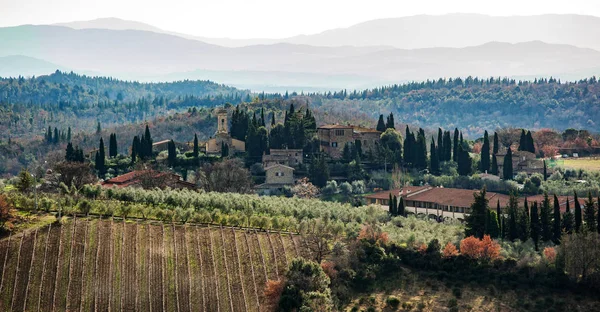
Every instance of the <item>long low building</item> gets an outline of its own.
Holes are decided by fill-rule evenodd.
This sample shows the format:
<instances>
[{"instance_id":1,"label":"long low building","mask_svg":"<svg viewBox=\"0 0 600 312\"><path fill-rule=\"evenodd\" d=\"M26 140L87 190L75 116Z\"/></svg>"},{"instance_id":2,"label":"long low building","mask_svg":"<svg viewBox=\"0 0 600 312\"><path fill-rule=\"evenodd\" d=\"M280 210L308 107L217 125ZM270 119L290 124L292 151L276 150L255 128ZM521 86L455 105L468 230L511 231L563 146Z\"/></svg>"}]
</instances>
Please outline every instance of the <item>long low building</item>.
<instances>
[{"instance_id":1,"label":"long low building","mask_svg":"<svg viewBox=\"0 0 600 312\"><path fill-rule=\"evenodd\" d=\"M408 186L401 189L395 189L376 193L365 196L368 204L375 204L382 205L385 210L389 205L389 199L390 195L403 198L407 212L417 214L422 214L438 218L451 218L464 220L465 216L471 212L471 205L474 200L474 193L479 192L479 190L448 188L428 186ZM489 202L490 209L495 210L499 202L502 213L506 213L506 208L509 204L510 196L503 194L491 192L486 192L486 197ZM526 199L529 203L529 207L535 202L541 203L544 199L544 195L536 195L528 197L519 197L519 207L523 207ZM563 213L566 209L567 200L569 201L572 210L574 206L574 197L558 196L560 207ZM549 195L550 205L553 206L553 196ZM579 198L580 203L584 205L585 199Z\"/></svg>"}]
</instances>

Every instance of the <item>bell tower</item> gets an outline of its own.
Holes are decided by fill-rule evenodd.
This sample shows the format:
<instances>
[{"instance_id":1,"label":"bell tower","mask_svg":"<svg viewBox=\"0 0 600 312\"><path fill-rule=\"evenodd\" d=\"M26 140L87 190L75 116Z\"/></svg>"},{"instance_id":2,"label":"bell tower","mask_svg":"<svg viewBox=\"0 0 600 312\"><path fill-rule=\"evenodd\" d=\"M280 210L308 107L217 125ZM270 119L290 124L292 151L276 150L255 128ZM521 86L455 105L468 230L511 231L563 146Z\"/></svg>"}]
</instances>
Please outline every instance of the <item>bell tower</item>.
<instances>
[{"instance_id":1,"label":"bell tower","mask_svg":"<svg viewBox=\"0 0 600 312\"><path fill-rule=\"evenodd\" d=\"M218 109L216 113L217 115L218 126L216 134L228 134L228 125L227 114L227 110L220 108L222 109Z\"/></svg>"}]
</instances>

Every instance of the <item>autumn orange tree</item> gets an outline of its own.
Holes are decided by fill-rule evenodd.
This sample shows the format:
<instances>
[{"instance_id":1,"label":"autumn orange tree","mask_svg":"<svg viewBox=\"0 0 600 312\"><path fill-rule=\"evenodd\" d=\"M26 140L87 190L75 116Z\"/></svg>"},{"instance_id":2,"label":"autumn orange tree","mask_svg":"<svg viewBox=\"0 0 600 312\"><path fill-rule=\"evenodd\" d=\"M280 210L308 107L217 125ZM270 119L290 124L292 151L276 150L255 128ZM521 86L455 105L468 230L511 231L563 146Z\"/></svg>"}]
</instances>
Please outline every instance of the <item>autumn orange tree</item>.
<instances>
[{"instance_id":1,"label":"autumn orange tree","mask_svg":"<svg viewBox=\"0 0 600 312\"><path fill-rule=\"evenodd\" d=\"M491 239L490 235L484 235L483 239L479 239L473 236L470 236L462 240L460 244L460 253L465 256L473 259L480 260L492 261L500 258L500 245Z\"/></svg>"},{"instance_id":2,"label":"autumn orange tree","mask_svg":"<svg viewBox=\"0 0 600 312\"><path fill-rule=\"evenodd\" d=\"M12 213L11 211L13 208L8 199L5 195L0 194L0 229L5 230L8 223L9 225L12 218Z\"/></svg>"}]
</instances>

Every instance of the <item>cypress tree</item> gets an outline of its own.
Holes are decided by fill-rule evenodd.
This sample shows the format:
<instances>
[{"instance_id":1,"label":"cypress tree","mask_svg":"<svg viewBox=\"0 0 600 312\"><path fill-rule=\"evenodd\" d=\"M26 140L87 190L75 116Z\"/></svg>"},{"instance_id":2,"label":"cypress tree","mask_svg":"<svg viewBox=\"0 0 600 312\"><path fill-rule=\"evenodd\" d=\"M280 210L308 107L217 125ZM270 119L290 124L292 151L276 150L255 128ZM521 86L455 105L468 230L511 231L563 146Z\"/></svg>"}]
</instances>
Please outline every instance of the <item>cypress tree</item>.
<instances>
[{"instance_id":1,"label":"cypress tree","mask_svg":"<svg viewBox=\"0 0 600 312\"><path fill-rule=\"evenodd\" d=\"M404 140L403 158L406 165L409 166L413 165L413 155L414 155L413 151L413 147L411 138L412 136L408 126L406 126L406 134Z\"/></svg>"},{"instance_id":2,"label":"cypress tree","mask_svg":"<svg viewBox=\"0 0 600 312\"><path fill-rule=\"evenodd\" d=\"M403 198L404 197L400 197L400 198L398 206L398 215L404 216L404 217L406 216L405 209L405 204Z\"/></svg>"},{"instance_id":3,"label":"cypress tree","mask_svg":"<svg viewBox=\"0 0 600 312\"><path fill-rule=\"evenodd\" d=\"M453 150L453 160L454 162L458 162L458 154L459 136L459 132L457 128L456 127L454 131Z\"/></svg>"},{"instance_id":4,"label":"cypress tree","mask_svg":"<svg viewBox=\"0 0 600 312\"><path fill-rule=\"evenodd\" d=\"M273 111L272 115L271 124L271 128L272 128L276 125L275 118L275 114Z\"/></svg>"},{"instance_id":5,"label":"cypress tree","mask_svg":"<svg viewBox=\"0 0 600 312\"><path fill-rule=\"evenodd\" d=\"M504 238L504 234L503 236L504 230L504 225L502 221L504 217L501 210L499 199L498 198L497 203L496 214L498 219L499 225L499 232L501 233L499 237Z\"/></svg>"},{"instance_id":6,"label":"cypress tree","mask_svg":"<svg viewBox=\"0 0 600 312\"><path fill-rule=\"evenodd\" d=\"M522 129L520 137L518 151L526 151L528 150L528 146L527 137L524 129Z\"/></svg>"},{"instance_id":7,"label":"cypress tree","mask_svg":"<svg viewBox=\"0 0 600 312\"><path fill-rule=\"evenodd\" d=\"M54 144L58 144L60 141L60 136L57 128L55 126L54 131L53 142Z\"/></svg>"},{"instance_id":8,"label":"cypress tree","mask_svg":"<svg viewBox=\"0 0 600 312\"><path fill-rule=\"evenodd\" d=\"M430 147L430 171L434 174L439 174L440 170L439 162L439 158L437 152L437 150L432 136Z\"/></svg>"},{"instance_id":9,"label":"cypress tree","mask_svg":"<svg viewBox=\"0 0 600 312\"><path fill-rule=\"evenodd\" d=\"M459 175L466 176L471 174L471 170L472 162L471 158L468 152L464 150L462 145L459 145L458 152L458 171Z\"/></svg>"},{"instance_id":10,"label":"cypress tree","mask_svg":"<svg viewBox=\"0 0 600 312\"><path fill-rule=\"evenodd\" d=\"M438 128L437 147L436 153L438 158L438 163L440 163L444 161L444 149L443 136L442 129L440 128Z\"/></svg>"},{"instance_id":11,"label":"cypress tree","mask_svg":"<svg viewBox=\"0 0 600 312\"><path fill-rule=\"evenodd\" d=\"M566 233L571 234L573 230L574 217L570 209L570 205L568 197L567 198L566 206L566 210L563 216L563 225L562 223L563 228Z\"/></svg>"},{"instance_id":12,"label":"cypress tree","mask_svg":"<svg viewBox=\"0 0 600 312\"><path fill-rule=\"evenodd\" d=\"M399 215L398 214L398 202L397 197L395 194L393 198L393 203L392 205L393 211L392 215L395 216Z\"/></svg>"},{"instance_id":13,"label":"cypress tree","mask_svg":"<svg viewBox=\"0 0 600 312\"><path fill-rule=\"evenodd\" d=\"M545 160L543 160L543 173L544 181L547 181L547 165Z\"/></svg>"},{"instance_id":14,"label":"cypress tree","mask_svg":"<svg viewBox=\"0 0 600 312\"><path fill-rule=\"evenodd\" d=\"M53 141L52 134L52 130L50 126L49 126L47 131L46 134L46 139L47 143L52 143Z\"/></svg>"},{"instance_id":15,"label":"cypress tree","mask_svg":"<svg viewBox=\"0 0 600 312\"><path fill-rule=\"evenodd\" d=\"M67 145L65 159L68 162L74 161L76 156L75 154L75 150L74 150L71 142L70 141Z\"/></svg>"},{"instance_id":16,"label":"cypress tree","mask_svg":"<svg viewBox=\"0 0 600 312\"><path fill-rule=\"evenodd\" d=\"M488 221L487 232L488 235L493 238L497 238L499 237L501 232L499 223L498 216L495 212L491 210L487 210Z\"/></svg>"},{"instance_id":17,"label":"cypress tree","mask_svg":"<svg viewBox=\"0 0 600 312\"><path fill-rule=\"evenodd\" d=\"M145 130L145 134L144 136L146 143L144 154L145 157L152 157L153 152L152 149L153 145L152 147L153 142L151 136L148 125L146 125Z\"/></svg>"},{"instance_id":18,"label":"cypress tree","mask_svg":"<svg viewBox=\"0 0 600 312\"><path fill-rule=\"evenodd\" d=\"M170 140L168 143L168 163L171 167L175 166L176 160L177 157L175 144L173 140Z\"/></svg>"},{"instance_id":19,"label":"cypress tree","mask_svg":"<svg viewBox=\"0 0 600 312\"><path fill-rule=\"evenodd\" d=\"M517 197L512 193L509 200L507 229L508 227L507 233L507 237L511 242L519 238L518 231L518 215L519 217L518 208L518 201Z\"/></svg>"},{"instance_id":20,"label":"cypress tree","mask_svg":"<svg viewBox=\"0 0 600 312\"><path fill-rule=\"evenodd\" d=\"M380 114L376 129L377 131L381 132L385 132L386 128L386 126L383 119L383 114Z\"/></svg>"},{"instance_id":21,"label":"cypress tree","mask_svg":"<svg viewBox=\"0 0 600 312\"><path fill-rule=\"evenodd\" d=\"M100 121L97 121L97 123L96 134L100 134L102 131L102 129Z\"/></svg>"},{"instance_id":22,"label":"cypress tree","mask_svg":"<svg viewBox=\"0 0 600 312\"><path fill-rule=\"evenodd\" d=\"M551 224L551 212L550 201L547 192L544 192L544 199L541 205L540 210L540 224L542 241L546 242L552 240L553 234Z\"/></svg>"},{"instance_id":23,"label":"cypress tree","mask_svg":"<svg viewBox=\"0 0 600 312\"><path fill-rule=\"evenodd\" d=\"M584 218L586 229L589 233L592 233L597 231L595 205L591 192L588 192L588 199L585 204L584 213Z\"/></svg>"},{"instance_id":24,"label":"cypress tree","mask_svg":"<svg viewBox=\"0 0 600 312\"><path fill-rule=\"evenodd\" d=\"M499 149L499 144L498 135L495 131L494 133L493 142L493 155L496 155L498 153Z\"/></svg>"},{"instance_id":25,"label":"cypress tree","mask_svg":"<svg viewBox=\"0 0 600 312\"><path fill-rule=\"evenodd\" d=\"M72 128L68 127L67 138L67 142L71 142L72 138L71 129Z\"/></svg>"},{"instance_id":26,"label":"cypress tree","mask_svg":"<svg viewBox=\"0 0 600 312\"><path fill-rule=\"evenodd\" d=\"M512 180L513 176L512 152L510 147L508 147L507 152L504 158L503 163L503 179L506 180Z\"/></svg>"},{"instance_id":27,"label":"cypress tree","mask_svg":"<svg viewBox=\"0 0 600 312\"><path fill-rule=\"evenodd\" d=\"M532 137L531 131L528 131L526 136L527 142L528 151L532 153L535 153L535 148L534 141Z\"/></svg>"},{"instance_id":28,"label":"cypress tree","mask_svg":"<svg viewBox=\"0 0 600 312\"><path fill-rule=\"evenodd\" d=\"M393 113L390 113L390 114L387 119L386 129L389 128L395 129L395 123Z\"/></svg>"},{"instance_id":29,"label":"cypress tree","mask_svg":"<svg viewBox=\"0 0 600 312\"><path fill-rule=\"evenodd\" d=\"M199 144L197 134L194 135L193 148L193 156L194 158L198 158L199 156Z\"/></svg>"},{"instance_id":30,"label":"cypress tree","mask_svg":"<svg viewBox=\"0 0 600 312\"><path fill-rule=\"evenodd\" d=\"M132 164L136 162L137 157L139 157L139 153L138 155L140 141L138 136L134 136L134 137L131 148L131 160Z\"/></svg>"},{"instance_id":31,"label":"cypress tree","mask_svg":"<svg viewBox=\"0 0 600 312\"><path fill-rule=\"evenodd\" d=\"M561 221L560 204L557 196L555 194L554 196L554 208L553 229L553 239L552 239L555 244L560 244L561 236L562 232L561 225Z\"/></svg>"},{"instance_id":32,"label":"cypress tree","mask_svg":"<svg viewBox=\"0 0 600 312\"><path fill-rule=\"evenodd\" d=\"M486 172L490 170L490 144L487 129L484 133L484 138L481 152L480 171L482 172Z\"/></svg>"},{"instance_id":33,"label":"cypress tree","mask_svg":"<svg viewBox=\"0 0 600 312\"><path fill-rule=\"evenodd\" d=\"M486 197L486 189L485 187L479 192L473 194L474 198L474 201L471 205L471 212L465 219L466 223L465 230L465 236L474 236L478 238L483 238L484 234L486 234L486 224L488 220L488 214L489 209L488 200Z\"/></svg>"},{"instance_id":34,"label":"cypress tree","mask_svg":"<svg viewBox=\"0 0 600 312\"><path fill-rule=\"evenodd\" d=\"M389 193L389 196L388 211L391 216L394 216L394 210L395 210L394 206L393 197L391 193Z\"/></svg>"},{"instance_id":35,"label":"cypress tree","mask_svg":"<svg viewBox=\"0 0 600 312\"><path fill-rule=\"evenodd\" d=\"M106 172L105 161L105 148L103 140L103 138L100 138L99 150L96 154L96 157L95 166L98 171L100 176L103 177Z\"/></svg>"},{"instance_id":36,"label":"cypress tree","mask_svg":"<svg viewBox=\"0 0 600 312\"><path fill-rule=\"evenodd\" d=\"M264 108L261 108L261 121L260 125L263 127L266 127L265 117L264 112Z\"/></svg>"},{"instance_id":37,"label":"cypress tree","mask_svg":"<svg viewBox=\"0 0 600 312\"><path fill-rule=\"evenodd\" d=\"M575 211L574 215L575 223L575 232L579 234L582 230L582 213L581 206L578 200L577 194L578 193L574 192L574 199Z\"/></svg>"},{"instance_id":38,"label":"cypress tree","mask_svg":"<svg viewBox=\"0 0 600 312\"><path fill-rule=\"evenodd\" d=\"M427 156L426 139L424 134L424 130L420 129L417 139L417 143L416 154L415 159L416 167L421 170L427 168Z\"/></svg>"},{"instance_id":39,"label":"cypress tree","mask_svg":"<svg viewBox=\"0 0 600 312\"><path fill-rule=\"evenodd\" d=\"M537 202L534 202L532 208L531 212L530 227L530 234L535 246L535 250L537 251L539 246L540 232L540 222L538 214L538 207Z\"/></svg>"},{"instance_id":40,"label":"cypress tree","mask_svg":"<svg viewBox=\"0 0 600 312\"><path fill-rule=\"evenodd\" d=\"M113 158L117 156L118 154L118 148L116 134L114 133L110 135L109 148L109 157Z\"/></svg>"},{"instance_id":41,"label":"cypress tree","mask_svg":"<svg viewBox=\"0 0 600 312\"><path fill-rule=\"evenodd\" d=\"M450 133L450 131L445 131L444 136L444 141L443 139L444 145L444 161L448 161L452 160L452 143Z\"/></svg>"},{"instance_id":42,"label":"cypress tree","mask_svg":"<svg viewBox=\"0 0 600 312\"><path fill-rule=\"evenodd\" d=\"M495 155L493 155L492 158L491 165L491 169L490 173L494 175L498 175L498 171L497 160Z\"/></svg>"}]
</instances>

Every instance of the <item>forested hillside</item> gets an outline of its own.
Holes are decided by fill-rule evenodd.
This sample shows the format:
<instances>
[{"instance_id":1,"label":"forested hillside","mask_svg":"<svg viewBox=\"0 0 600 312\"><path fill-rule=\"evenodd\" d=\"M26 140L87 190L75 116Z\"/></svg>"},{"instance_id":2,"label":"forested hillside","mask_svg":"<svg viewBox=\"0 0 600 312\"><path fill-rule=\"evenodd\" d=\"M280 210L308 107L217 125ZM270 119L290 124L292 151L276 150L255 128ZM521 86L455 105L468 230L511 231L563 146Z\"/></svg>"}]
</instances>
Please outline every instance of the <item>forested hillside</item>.
<instances>
[{"instance_id":1,"label":"forested hillside","mask_svg":"<svg viewBox=\"0 0 600 312\"><path fill-rule=\"evenodd\" d=\"M172 110L182 109L192 106L196 107L220 105L225 102L237 103L247 97L249 92L207 81L183 81L164 83L144 83L123 81L104 77L92 77L57 71L54 74L26 79L21 77L15 78L0 78L0 139L17 138L23 136L29 137L42 134L49 126L64 131L70 126L73 131L92 130L96 128L98 122L106 126L120 125L152 118L159 115L166 115Z\"/></svg>"},{"instance_id":2,"label":"forested hillside","mask_svg":"<svg viewBox=\"0 0 600 312\"><path fill-rule=\"evenodd\" d=\"M362 114L368 111L374 119L380 114L393 112L397 120L426 128L438 128L451 129L456 127L463 130L463 134L475 138L482 135L484 131L507 127L532 129L549 128L560 130L569 128L586 129L592 132L600 132L600 101L598 97L600 93L600 84L595 77L574 82L567 83L551 78L522 81L495 78L483 79L469 77L465 79L443 79L382 87L363 91L342 91L313 97L313 105L326 112L334 113L342 111L346 114Z\"/></svg>"}]
</instances>

